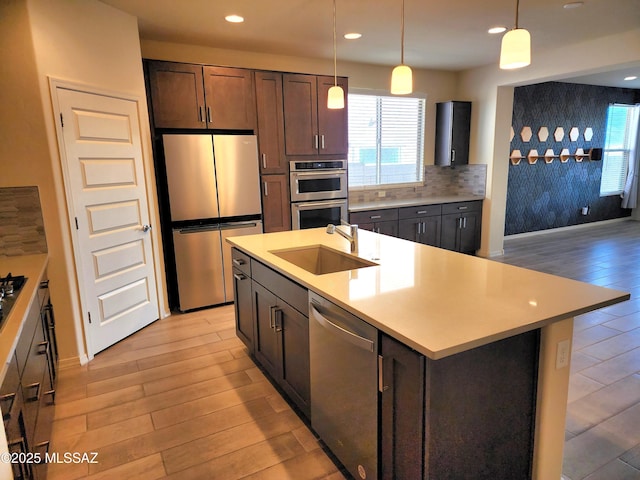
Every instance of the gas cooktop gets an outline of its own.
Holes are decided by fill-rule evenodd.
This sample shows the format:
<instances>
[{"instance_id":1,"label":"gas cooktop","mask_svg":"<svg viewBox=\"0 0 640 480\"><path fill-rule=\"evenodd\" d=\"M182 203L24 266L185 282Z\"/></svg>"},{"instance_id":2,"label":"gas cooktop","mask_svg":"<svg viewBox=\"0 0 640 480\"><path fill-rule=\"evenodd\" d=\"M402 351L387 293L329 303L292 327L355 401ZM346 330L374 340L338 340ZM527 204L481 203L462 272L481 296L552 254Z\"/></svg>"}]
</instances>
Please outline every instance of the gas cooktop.
<instances>
[{"instance_id":1,"label":"gas cooktop","mask_svg":"<svg viewBox=\"0 0 640 480\"><path fill-rule=\"evenodd\" d=\"M14 276L10 273L4 277L0 277L0 329L1 329L6 319L18 296L18 295L26 280L25 276Z\"/></svg>"}]
</instances>

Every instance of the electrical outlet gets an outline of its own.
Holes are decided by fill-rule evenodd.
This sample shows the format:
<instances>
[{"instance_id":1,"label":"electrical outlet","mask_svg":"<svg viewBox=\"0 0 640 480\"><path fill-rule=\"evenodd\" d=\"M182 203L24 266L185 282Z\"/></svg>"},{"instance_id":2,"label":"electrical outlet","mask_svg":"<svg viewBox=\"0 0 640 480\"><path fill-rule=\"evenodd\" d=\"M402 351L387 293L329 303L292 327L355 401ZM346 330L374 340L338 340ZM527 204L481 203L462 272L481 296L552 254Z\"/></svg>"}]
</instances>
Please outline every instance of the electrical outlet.
<instances>
[{"instance_id":1,"label":"electrical outlet","mask_svg":"<svg viewBox=\"0 0 640 480\"><path fill-rule=\"evenodd\" d=\"M385 197L386 195L386 191L382 190L377 192L379 198Z\"/></svg>"},{"instance_id":2,"label":"electrical outlet","mask_svg":"<svg viewBox=\"0 0 640 480\"><path fill-rule=\"evenodd\" d=\"M557 343L556 369L560 369L569 366L570 348L570 340L566 339Z\"/></svg>"}]
</instances>

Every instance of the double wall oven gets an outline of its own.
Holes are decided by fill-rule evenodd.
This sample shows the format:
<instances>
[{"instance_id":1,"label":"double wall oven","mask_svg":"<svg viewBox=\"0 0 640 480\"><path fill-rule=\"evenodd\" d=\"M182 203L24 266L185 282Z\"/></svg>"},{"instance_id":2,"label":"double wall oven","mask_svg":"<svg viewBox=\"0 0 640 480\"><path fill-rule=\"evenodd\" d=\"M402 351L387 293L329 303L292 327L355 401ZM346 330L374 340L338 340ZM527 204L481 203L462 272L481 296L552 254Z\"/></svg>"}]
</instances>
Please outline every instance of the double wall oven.
<instances>
[{"instance_id":1,"label":"double wall oven","mask_svg":"<svg viewBox=\"0 0 640 480\"><path fill-rule=\"evenodd\" d=\"M347 220L348 201L347 160L316 160L312 161L290 161L290 181L292 224L293 229L302 229L326 226L328 223L340 224L341 220Z\"/></svg>"}]
</instances>

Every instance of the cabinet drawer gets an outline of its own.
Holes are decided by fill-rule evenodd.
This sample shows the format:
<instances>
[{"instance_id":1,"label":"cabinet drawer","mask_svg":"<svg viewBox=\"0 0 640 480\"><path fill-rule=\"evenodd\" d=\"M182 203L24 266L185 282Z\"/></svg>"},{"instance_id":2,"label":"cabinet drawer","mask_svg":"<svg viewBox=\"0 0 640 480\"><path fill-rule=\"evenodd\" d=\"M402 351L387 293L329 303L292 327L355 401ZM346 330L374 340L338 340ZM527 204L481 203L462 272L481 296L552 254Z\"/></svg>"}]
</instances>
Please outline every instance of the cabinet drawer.
<instances>
[{"instance_id":1,"label":"cabinet drawer","mask_svg":"<svg viewBox=\"0 0 640 480\"><path fill-rule=\"evenodd\" d=\"M398 213L399 219L416 218L422 217L431 216L441 215L442 211L442 204L436 204L434 205L424 205L408 207L399 208Z\"/></svg>"},{"instance_id":2,"label":"cabinet drawer","mask_svg":"<svg viewBox=\"0 0 640 480\"><path fill-rule=\"evenodd\" d=\"M306 316L308 316L308 293L307 289L292 281L261 263L252 259L251 266L252 278L280 298L295 308Z\"/></svg>"},{"instance_id":3,"label":"cabinet drawer","mask_svg":"<svg viewBox=\"0 0 640 480\"><path fill-rule=\"evenodd\" d=\"M444 204L442 207L442 215L457 213L477 212L482 210L482 201L477 201L459 202Z\"/></svg>"},{"instance_id":4,"label":"cabinet drawer","mask_svg":"<svg viewBox=\"0 0 640 480\"><path fill-rule=\"evenodd\" d=\"M251 268L250 257L233 246L232 251L232 263L234 267L238 269L247 276L251 277Z\"/></svg>"},{"instance_id":5,"label":"cabinet drawer","mask_svg":"<svg viewBox=\"0 0 640 480\"><path fill-rule=\"evenodd\" d=\"M350 213L350 222L354 224L365 223L373 223L385 221L392 221L398 219L398 209L394 208L390 209L384 209L364 211Z\"/></svg>"}]
</instances>

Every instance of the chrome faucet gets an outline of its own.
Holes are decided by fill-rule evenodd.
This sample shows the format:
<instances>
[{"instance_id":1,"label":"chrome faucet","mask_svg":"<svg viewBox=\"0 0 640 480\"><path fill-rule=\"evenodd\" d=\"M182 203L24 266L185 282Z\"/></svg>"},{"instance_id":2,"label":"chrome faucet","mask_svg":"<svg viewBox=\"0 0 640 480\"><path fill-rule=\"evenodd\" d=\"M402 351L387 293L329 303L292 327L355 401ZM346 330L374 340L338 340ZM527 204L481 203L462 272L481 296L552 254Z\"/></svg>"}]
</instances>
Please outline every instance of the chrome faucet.
<instances>
[{"instance_id":1,"label":"chrome faucet","mask_svg":"<svg viewBox=\"0 0 640 480\"><path fill-rule=\"evenodd\" d=\"M341 224L349 227L349 233L347 233L341 229L332 224L328 224L326 230L328 234L332 234L337 231L340 235L349 240L350 244L350 251L353 253L357 253L358 249L358 225L352 225L348 223L341 219Z\"/></svg>"}]
</instances>

